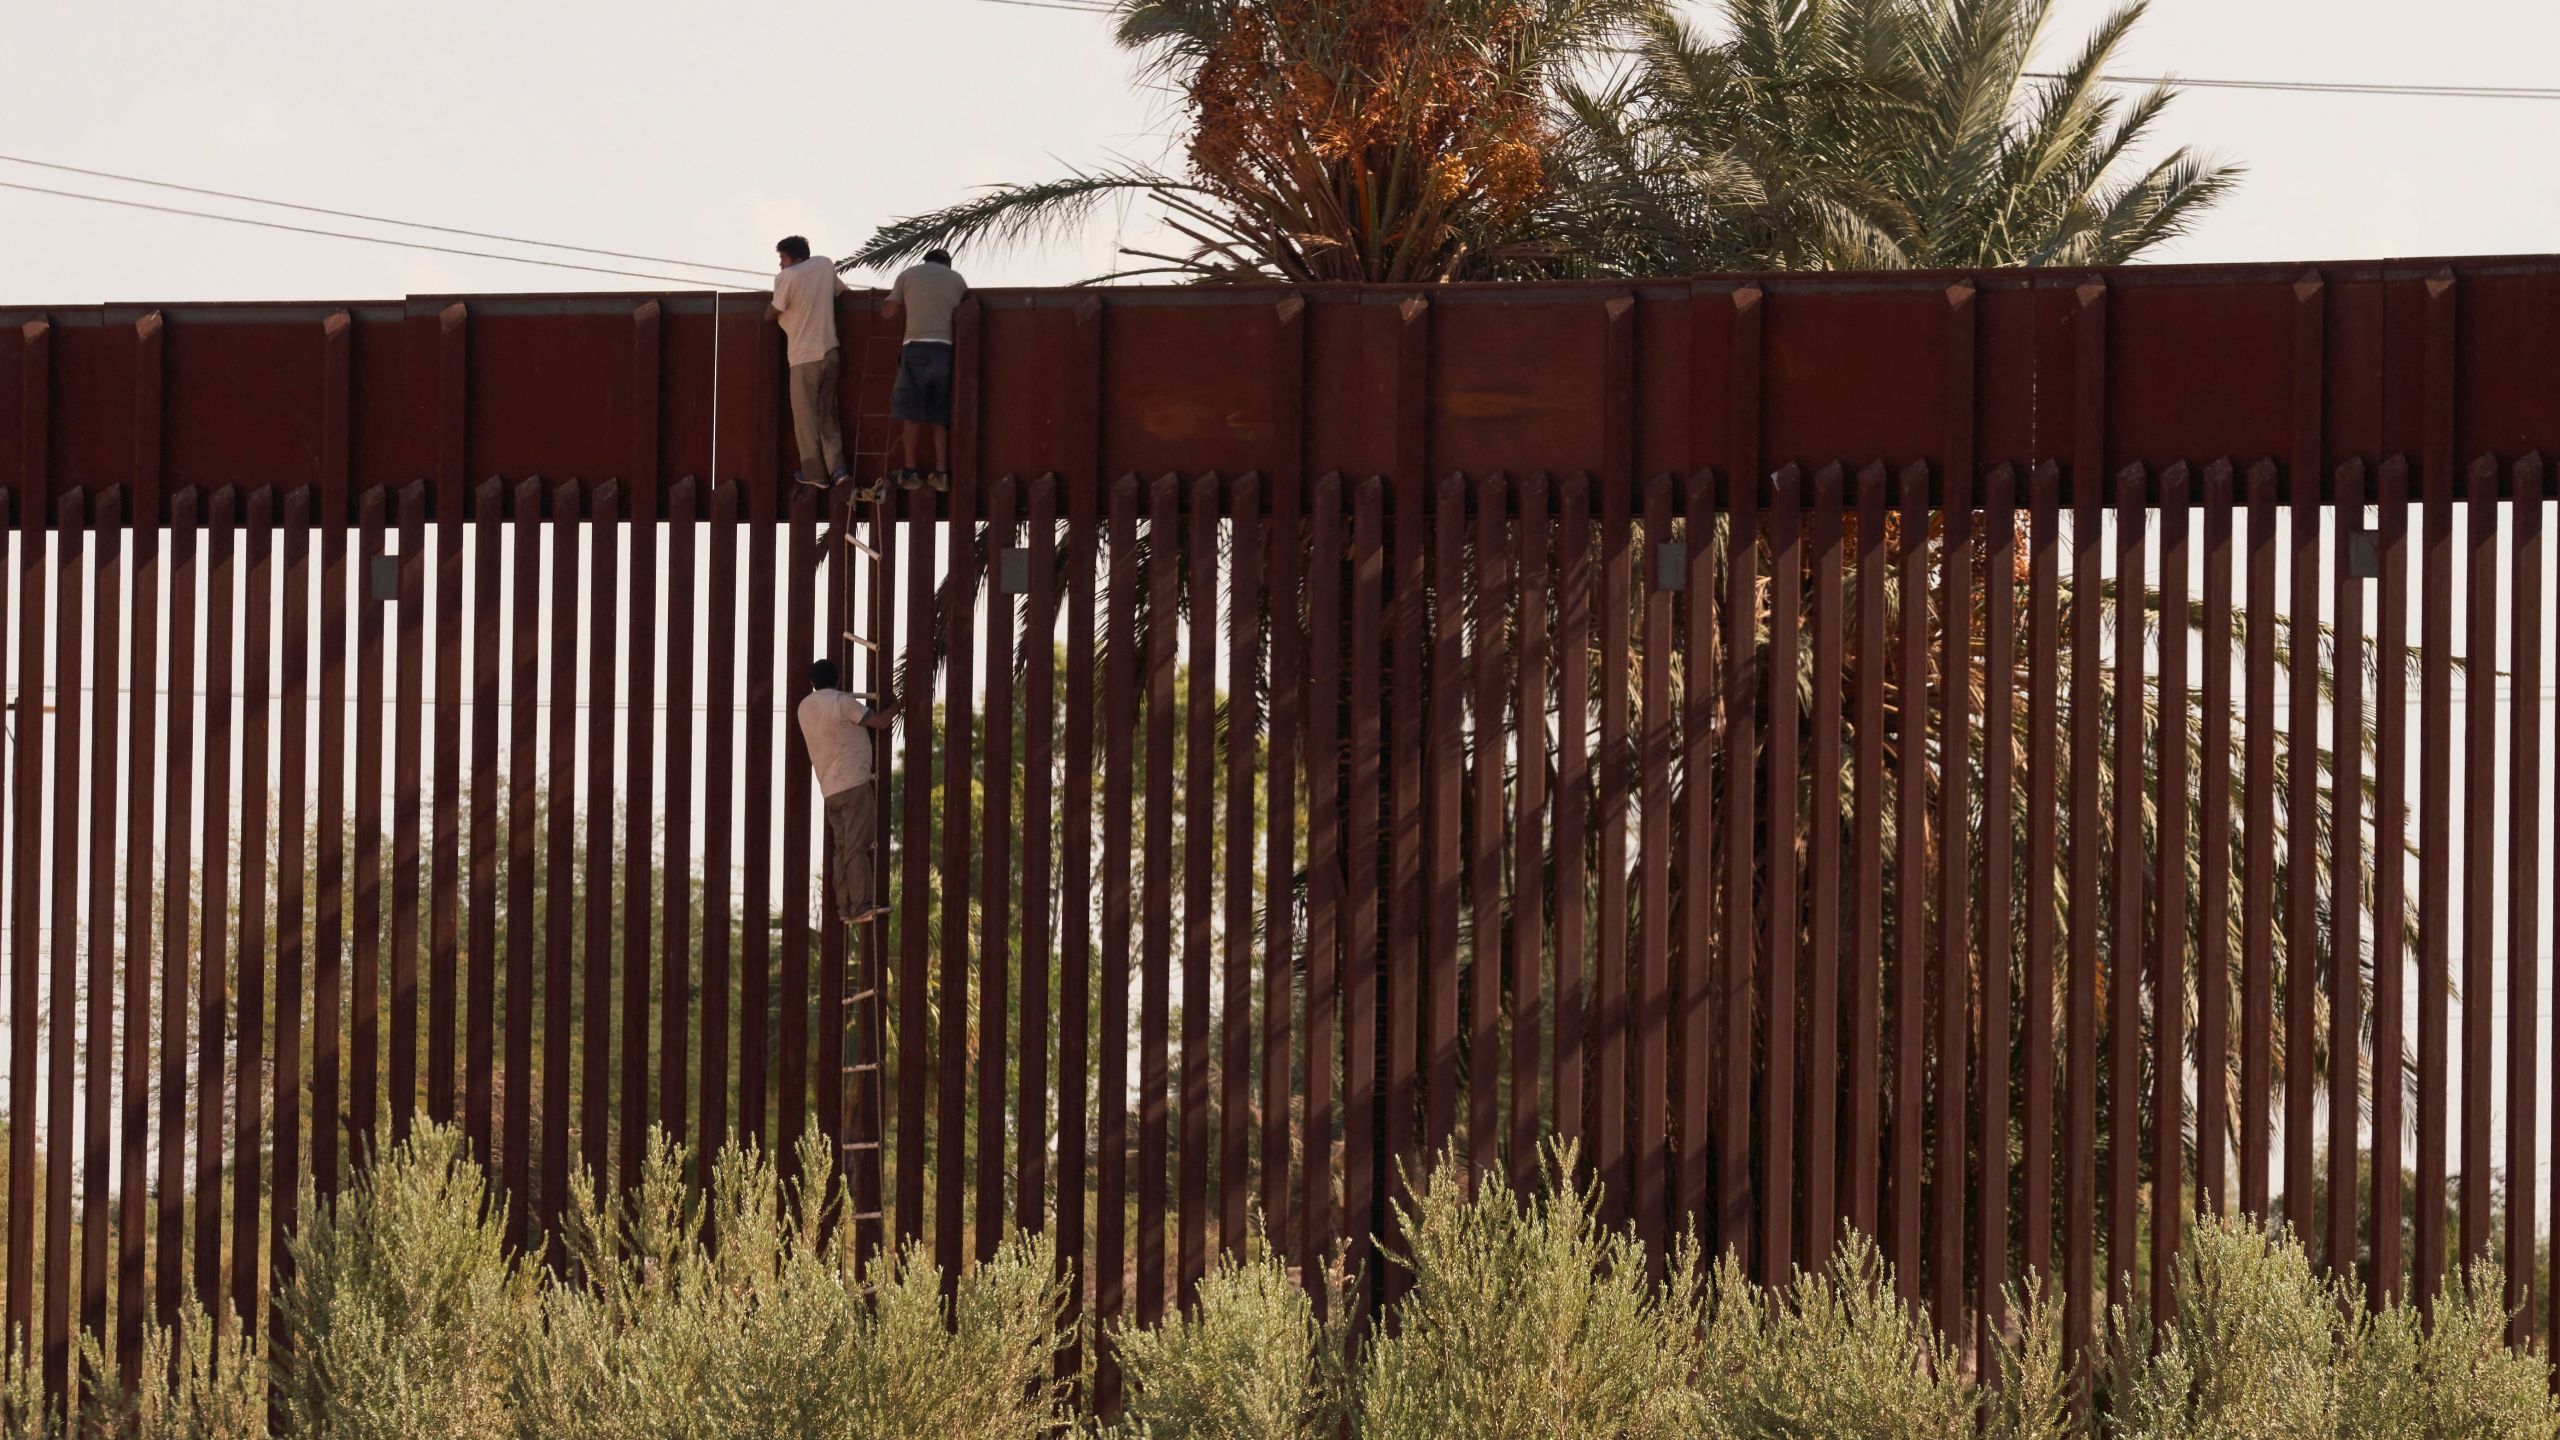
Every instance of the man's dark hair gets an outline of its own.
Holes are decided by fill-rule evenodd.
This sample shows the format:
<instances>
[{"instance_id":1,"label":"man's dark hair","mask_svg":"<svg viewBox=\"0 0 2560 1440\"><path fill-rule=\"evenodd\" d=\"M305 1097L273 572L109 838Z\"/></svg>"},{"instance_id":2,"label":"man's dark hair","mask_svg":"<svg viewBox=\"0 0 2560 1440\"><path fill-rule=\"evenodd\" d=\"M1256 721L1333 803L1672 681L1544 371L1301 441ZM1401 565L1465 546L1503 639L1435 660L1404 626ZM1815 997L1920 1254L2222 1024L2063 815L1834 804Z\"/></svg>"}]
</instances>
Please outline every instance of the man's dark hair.
<instances>
[{"instance_id":1,"label":"man's dark hair","mask_svg":"<svg viewBox=\"0 0 2560 1440\"><path fill-rule=\"evenodd\" d=\"M937 248L927 252L924 258L925 262L948 267L951 263L951 257L946 250Z\"/></svg>"},{"instance_id":2,"label":"man's dark hair","mask_svg":"<svg viewBox=\"0 0 2560 1440\"><path fill-rule=\"evenodd\" d=\"M821 658L813 661L810 672L812 690L831 690L837 688L838 676L836 664L831 658Z\"/></svg>"},{"instance_id":3,"label":"man's dark hair","mask_svg":"<svg viewBox=\"0 0 2560 1440\"><path fill-rule=\"evenodd\" d=\"M808 260L811 253L809 243L804 237L793 235L784 238L777 243L776 251L796 263Z\"/></svg>"}]
</instances>

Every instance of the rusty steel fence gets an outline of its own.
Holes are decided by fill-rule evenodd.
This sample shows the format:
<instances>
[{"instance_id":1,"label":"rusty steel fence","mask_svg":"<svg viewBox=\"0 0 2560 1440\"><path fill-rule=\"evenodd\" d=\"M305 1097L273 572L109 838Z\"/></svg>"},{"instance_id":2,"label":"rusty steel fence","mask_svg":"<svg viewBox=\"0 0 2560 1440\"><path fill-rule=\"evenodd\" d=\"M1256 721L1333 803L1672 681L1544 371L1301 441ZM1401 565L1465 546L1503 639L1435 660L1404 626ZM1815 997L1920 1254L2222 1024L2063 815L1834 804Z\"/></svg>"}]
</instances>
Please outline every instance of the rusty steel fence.
<instances>
[{"instance_id":1,"label":"rusty steel fence","mask_svg":"<svg viewBox=\"0 0 2560 1440\"><path fill-rule=\"evenodd\" d=\"M2371 445L2319 381L2362 311L2316 284L2276 285L2288 429L2258 447L2124 453L2140 407L2108 338L2108 286L2025 292L2069 359L2033 400L2071 423L2005 436L1993 281L1926 284L1936 435L1880 460L1874 450L1779 448L1792 369L1778 284L1687 288L1667 310L1720 426L1692 463L1653 464L1636 302L1596 290L1540 294L1605 337L1594 383L1620 398L1590 465L1475 467L1432 425L1523 423L1433 378L1432 306L1346 299L1404 400L1361 413L1399 464L1301 464L1311 428L1268 466L1105 468L1100 421L1066 442L1081 468L1021 469L991 459L1011 371L994 333L1037 321L1097 357L1082 381L1099 408L1110 306L1008 310L1001 296L965 313L955 486L881 506L756 479L659 479L657 445L613 478L376 481L348 458L344 311L316 373L335 398L318 482L205 484L162 469L6 488L6 1320L63 1376L84 1329L127 1354L190 1297L260 1323L306 1188L334 1194L377 1148L431 1119L466 1133L504 1196L509 1233L542 1250L575 1186L633 1184L655 1128L691 1147L837 1141L858 1244L916 1243L953 1270L1020 1227L1052 1232L1079 1306L1101 1321L1156 1320L1182 1304L1218 1254L1274 1246L1313 1281L1338 1244L1383 1296L1398 1207L1442 1155L1475 1183L1540 1184L1549 1155L1659 1253L1690 1230L1766 1279L1820 1262L1851 1228L1876 1236L1905 1294L1977 1342L2004 1322L2004 1287L2049 1276L2085 1345L2105 1303L2171 1302L2181 1237L2201 1211L2277 1216L2375 1297L2432 1294L2463 1260L2503 1259L2518 1340L2560 1330L2545 1198L2560 1044L2549 1037L2553 477L2530 445L2480 445L2482 404L2455 385L2456 288L2377 275L2375 309L2422 322L2376 352L2420 383L2386 388ZM865 941L825 923L818 799L791 711L810 657L896 697L880 802L892 917ZM732 363L753 403L727 466L778 474L774 367ZM1295 339L1327 302L1278 305L1284 416L1323 348ZM848 1033L849 1000L883 1001L878 1039ZM454 359L458 305L417 353Z\"/></svg>"}]
</instances>

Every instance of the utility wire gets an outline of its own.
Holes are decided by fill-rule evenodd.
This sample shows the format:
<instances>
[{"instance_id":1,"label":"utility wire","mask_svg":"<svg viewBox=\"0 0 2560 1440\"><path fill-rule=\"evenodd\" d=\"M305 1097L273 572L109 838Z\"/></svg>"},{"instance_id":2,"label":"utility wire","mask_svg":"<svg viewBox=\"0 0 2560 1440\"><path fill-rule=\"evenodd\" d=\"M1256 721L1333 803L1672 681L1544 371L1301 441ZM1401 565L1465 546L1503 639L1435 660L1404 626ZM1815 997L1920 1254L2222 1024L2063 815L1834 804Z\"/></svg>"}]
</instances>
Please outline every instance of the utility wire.
<instances>
[{"instance_id":1,"label":"utility wire","mask_svg":"<svg viewBox=\"0 0 2560 1440\"><path fill-rule=\"evenodd\" d=\"M678 277L561 261L510 255L308 227L55 189L0 180L0 188L133 209L403 249L662 282L690 287L705 287L758 293L767 287L755 287L697 277Z\"/></svg>"},{"instance_id":2,"label":"utility wire","mask_svg":"<svg viewBox=\"0 0 2560 1440\"><path fill-rule=\"evenodd\" d=\"M765 272L743 268L607 250L334 209L57 163L1 153L0 162L227 200L372 223L581 254L761 277Z\"/></svg>"},{"instance_id":3,"label":"utility wire","mask_svg":"<svg viewBox=\"0 0 2560 1440\"><path fill-rule=\"evenodd\" d=\"M2096 82L2112 86L2252 90L2289 93L2448 98L2560 101L2560 87L2512 87L2411 83L2404 84L2267 80L2157 76L2101 75ZM984 3L1102 15L1117 14L1120 7L1105 0L977 0ZM2056 72L2028 72L2028 78L2048 81L2068 78Z\"/></svg>"},{"instance_id":4,"label":"utility wire","mask_svg":"<svg viewBox=\"0 0 2560 1440\"><path fill-rule=\"evenodd\" d=\"M2405 84L2267 80L2165 76L2101 75L2096 82L2112 86L2252 90L2292 93L2412 97L2560 101L2560 87L2513 87L2410 83ZM1120 7L1105 0L977 0L982 3L1110 16L1119 13ZM2028 79L2055 80L2069 78L2057 72L2028 72Z\"/></svg>"},{"instance_id":5,"label":"utility wire","mask_svg":"<svg viewBox=\"0 0 2560 1440\"><path fill-rule=\"evenodd\" d=\"M2332 82L2112 75L2098 76L2098 83L2121 86L2248 90L2287 93L2518 100L2560 101L2560 88ZM2052 72L2030 72L2029 79L2058 80L2068 77Z\"/></svg>"}]
</instances>

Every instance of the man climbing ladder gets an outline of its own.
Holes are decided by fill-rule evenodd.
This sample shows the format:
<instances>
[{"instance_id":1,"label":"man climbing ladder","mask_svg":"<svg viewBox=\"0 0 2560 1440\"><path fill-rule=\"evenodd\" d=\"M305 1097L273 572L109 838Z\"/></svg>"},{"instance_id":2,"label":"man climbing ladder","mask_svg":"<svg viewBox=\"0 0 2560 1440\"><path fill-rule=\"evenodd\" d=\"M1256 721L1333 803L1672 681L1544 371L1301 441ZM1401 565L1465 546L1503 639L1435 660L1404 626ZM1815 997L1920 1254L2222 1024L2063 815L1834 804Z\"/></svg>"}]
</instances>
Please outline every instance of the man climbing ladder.
<instances>
[{"instance_id":1,"label":"man climbing ladder","mask_svg":"<svg viewBox=\"0 0 2560 1440\"><path fill-rule=\"evenodd\" d=\"M811 692L797 705L797 717L823 796L829 842L829 861L840 914L847 923L864 923L888 912L875 889L878 808L874 792L872 732L887 729L894 719L894 705L874 707L839 687L835 661L821 657L811 667Z\"/></svg>"}]
</instances>

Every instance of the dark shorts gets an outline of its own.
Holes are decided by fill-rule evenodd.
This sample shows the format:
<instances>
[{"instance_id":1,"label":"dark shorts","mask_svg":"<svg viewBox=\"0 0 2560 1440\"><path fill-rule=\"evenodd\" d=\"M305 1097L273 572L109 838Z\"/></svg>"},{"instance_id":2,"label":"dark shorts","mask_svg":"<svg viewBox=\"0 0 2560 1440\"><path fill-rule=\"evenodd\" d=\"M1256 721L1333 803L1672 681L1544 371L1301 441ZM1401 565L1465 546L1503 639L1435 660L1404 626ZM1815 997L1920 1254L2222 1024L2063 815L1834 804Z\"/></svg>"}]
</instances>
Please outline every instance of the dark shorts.
<instances>
[{"instance_id":1,"label":"dark shorts","mask_svg":"<svg viewBox=\"0 0 2560 1440\"><path fill-rule=\"evenodd\" d=\"M909 342L903 346L892 395L893 418L910 422L947 425L950 421L953 357L952 345L926 342Z\"/></svg>"}]
</instances>

